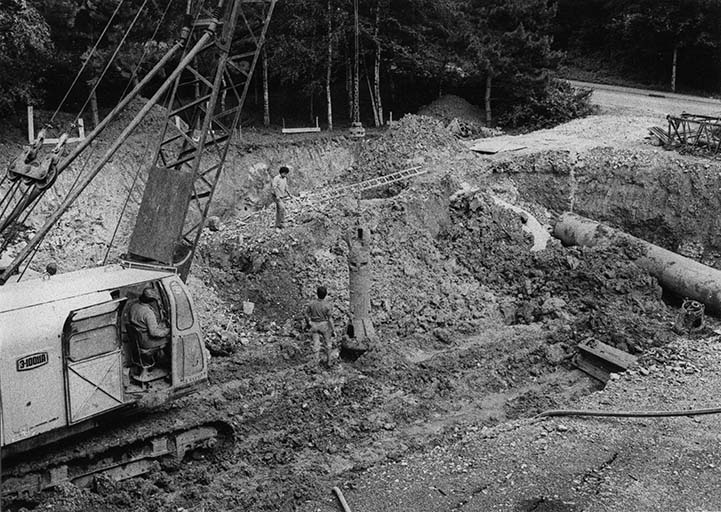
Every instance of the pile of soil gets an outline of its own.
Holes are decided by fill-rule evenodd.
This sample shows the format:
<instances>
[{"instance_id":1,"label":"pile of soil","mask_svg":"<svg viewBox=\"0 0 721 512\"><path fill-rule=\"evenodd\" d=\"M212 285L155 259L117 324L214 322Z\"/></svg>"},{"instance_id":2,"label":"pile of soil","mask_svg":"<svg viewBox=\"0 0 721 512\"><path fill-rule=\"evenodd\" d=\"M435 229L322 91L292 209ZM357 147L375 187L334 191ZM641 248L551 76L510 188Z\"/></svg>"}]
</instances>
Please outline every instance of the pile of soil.
<instances>
[{"instance_id":1,"label":"pile of soil","mask_svg":"<svg viewBox=\"0 0 721 512\"><path fill-rule=\"evenodd\" d=\"M357 143L354 164L348 175L341 176L341 180L351 178L355 181L369 179L377 176L384 175L409 167L422 161L426 158L438 157L442 153L462 150L462 147L451 133L446 130L442 122L432 117L408 114L377 137L369 137Z\"/></svg>"},{"instance_id":2,"label":"pile of soil","mask_svg":"<svg viewBox=\"0 0 721 512\"><path fill-rule=\"evenodd\" d=\"M628 352L635 353L651 347L665 344L672 338L668 326L673 317L661 299L662 291L656 280L634 262L646 255L644 246L626 241L592 248L563 247L555 240L544 251L528 252L528 235L520 229L525 219L510 211L501 209L484 193L471 192L457 197L453 204L452 229L445 235L447 254L455 254L480 283L509 298L501 308L506 321L527 323L557 319L563 323L552 335L551 339L574 345L585 339L594 338Z\"/></svg>"},{"instance_id":3,"label":"pile of soil","mask_svg":"<svg viewBox=\"0 0 721 512\"><path fill-rule=\"evenodd\" d=\"M661 288L634 261L643 255L641 248L630 244L589 249L563 248L554 240L545 251L530 252L534 240L523 230L524 217L499 205L484 191L453 194L457 187L456 181L449 176L435 184L410 189L389 200L364 201L360 212L350 202L346 208L329 208L304 214L294 226L278 234L261 225L233 224L206 238L199 252L206 277L210 278L219 295L231 305L232 312L242 317L242 301L252 301L262 322L274 322L288 334L300 330L299 314L319 283L328 287L336 305L336 316L347 319L348 289L347 250L343 237L359 220L372 231L372 302L374 323L384 337L414 337L448 344L458 337L475 331L487 318L501 318L508 324L540 322L548 326L551 343L564 342L569 347L592 337L631 352L667 342L670 314L661 299Z\"/></svg>"},{"instance_id":4,"label":"pile of soil","mask_svg":"<svg viewBox=\"0 0 721 512\"><path fill-rule=\"evenodd\" d=\"M444 339L443 328L471 333L483 315L484 305L488 300L486 290L472 282L470 273L457 265L454 257L443 254L435 242L439 233L447 229L449 221L448 198L454 185L450 177L438 184L385 200L363 201L359 212L352 200L338 208L327 206L320 211L303 214L294 225L279 234L260 224L228 224L223 230L206 237L198 252L200 267L220 296L231 304L232 311L242 317L242 300L255 303L254 316L264 324L274 323L289 332L299 329L298 315L319 284L326 285L336 307L336 316L347 319L348 287L347 246L343 240L345 233L359 221L371 229L373 278L372 292L373 320L385 335L390 337L413 335Z\"/></svg>"},{"instance_id":5,"label":"pile of soil","mask_svg":"<svg viewBox=\"0 0 721 512\"><path fill-rule=\"evenodd\" d=\"M501 135L502 131L486 126L485 118L483 110L460 97L453 95L444 95L419 110L418 115L434 117L442 121L448 130L457 137L464 138L480 138Z\"/></svg>"}]
</instances>

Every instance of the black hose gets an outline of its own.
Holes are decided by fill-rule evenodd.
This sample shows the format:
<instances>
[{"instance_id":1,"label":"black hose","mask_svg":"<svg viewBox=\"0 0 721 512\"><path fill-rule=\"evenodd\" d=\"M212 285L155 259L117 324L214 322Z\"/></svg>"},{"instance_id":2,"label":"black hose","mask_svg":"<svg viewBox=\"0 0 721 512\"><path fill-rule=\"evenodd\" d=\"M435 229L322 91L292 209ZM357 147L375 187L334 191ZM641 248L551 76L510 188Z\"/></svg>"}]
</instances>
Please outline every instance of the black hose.
<instances>
[{"instance_id":1,"label":"black hose","mask_svg":"<svg viewBox=\"0 0 721 512\"><path fill-rule=\"evenodd\" d=\"M546 417L573 416L608 417L667 417L690 416L717 414L721 413L721 406L714 408L696 409L682 410L660 411L603 411L562 409L558 410L548 410L541 413L536 416L537 418Z\"/></svg>"}]
</instances>

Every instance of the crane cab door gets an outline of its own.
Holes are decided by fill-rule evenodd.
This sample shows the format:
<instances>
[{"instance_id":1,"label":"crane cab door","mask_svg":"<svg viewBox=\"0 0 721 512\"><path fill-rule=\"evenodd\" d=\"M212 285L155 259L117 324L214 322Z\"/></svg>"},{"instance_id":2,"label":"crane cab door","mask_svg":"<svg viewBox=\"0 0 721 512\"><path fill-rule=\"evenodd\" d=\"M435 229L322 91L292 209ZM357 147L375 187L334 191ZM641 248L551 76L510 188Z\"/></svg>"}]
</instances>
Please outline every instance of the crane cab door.
<instances>
[{"instance_id":1,"label":"crane cab door","mask_svg":"<svg viewBox=\"0 0 721 512\"><path fill-rule=\"evenodd\" d=\"M121 339L120 322L120 311L126 299L118 299L72 311L67 318L63 331L63 352L64 356L68 421L72 424L124 405L123 394Z\"/></svg>"},{"instance_id":2,"label":"crane cab door","mask_svg":"<svg viewBox=\"0 0 721 512\"><path fill-rule=\"evenodd\" d=\"M184 386L207 379L207 357L200 330L199 323L192 300L184 283L178 276L174 275L163 280L171 305L172 359L173 386Z\"/></svg>"}]
</instances>

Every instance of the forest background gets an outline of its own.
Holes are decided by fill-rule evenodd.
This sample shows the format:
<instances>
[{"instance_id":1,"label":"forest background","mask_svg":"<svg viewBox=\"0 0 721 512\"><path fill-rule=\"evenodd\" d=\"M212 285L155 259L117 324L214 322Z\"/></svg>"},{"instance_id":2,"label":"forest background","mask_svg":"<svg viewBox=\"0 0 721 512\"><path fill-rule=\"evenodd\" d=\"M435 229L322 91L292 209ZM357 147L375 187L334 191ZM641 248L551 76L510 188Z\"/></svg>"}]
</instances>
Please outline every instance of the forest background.
<instances>
[{"instance_id":1,"label":"forest background","mask_svg":"<svg viewBox=\"0 0 721 512\"><path fill-rule=\"evenodd\" d=\"M557 78L569 78L714 95L721 89L721 0L358 0L361 117L365 124L382 124L392 112L396 118L447 93L457 94L485 109L488 124L517 127L547 125L582 114L587 107L584 97ZM0 113L20 112L29 104L48 109L101 111L114 105L124 90L151 67L178 35L186 0L0 0ZM255 74L244 123L280 124L281 120L314 122L316 116L324 126L347 126L352 118L352 89L355 25L353 0L280 0L276 6L261 62ZM135 18L135 22L89 103L85 100Z\"/></svg>"}]
</instances>

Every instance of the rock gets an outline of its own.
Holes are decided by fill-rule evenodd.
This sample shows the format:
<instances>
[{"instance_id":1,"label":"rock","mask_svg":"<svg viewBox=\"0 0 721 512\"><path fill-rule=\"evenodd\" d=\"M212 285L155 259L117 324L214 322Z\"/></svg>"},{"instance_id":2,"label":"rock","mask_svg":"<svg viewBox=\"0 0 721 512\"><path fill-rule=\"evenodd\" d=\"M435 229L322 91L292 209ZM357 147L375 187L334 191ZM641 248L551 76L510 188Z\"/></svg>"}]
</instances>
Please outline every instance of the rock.
<instances>
[{"instance_id":1,"label":"rock","mask_svg":"<svg viewBox=\"0 0 721 512\"><path fill-rule=\"evenodd\" d=\"M437 328L433 330L433 335L440 341L445 344L451 345L454 341L454 338L450 330L443 328Z\"/></svg>"},{"instance_id":2,"label":"rock","mask_svg":"<svg viewBox=\"0 0 721 512\"><path fill-rule=\"evenodd\" d=\"M219 231L221 228L221 224L220 220L218 216L211 216L207 218L206 224L208 228L212 231Z\"/></svg>"},{"instance_id":3,"label":"rock","mask_svg":"<svg viewBox=\"0 0 721 512\"><path fill-rule=\"evenodd\" d=\"M555 365L559 364L566 359L567 355L564 349L558 344L546 346L546 358L548 362Z\"/></svg>"},{"instance_id":4,"label":"rock","mask_svg":"<svg viewBox=\"0 0 721 512\"><path fill-rule=\"evenodd\" d=\"M561 310L567 306L566 301L561 298L555 297L550 297L543 302L541 309L543 314L551 314L553 313L557 315L561 312Z\"/></svg>"}]
</instances>

